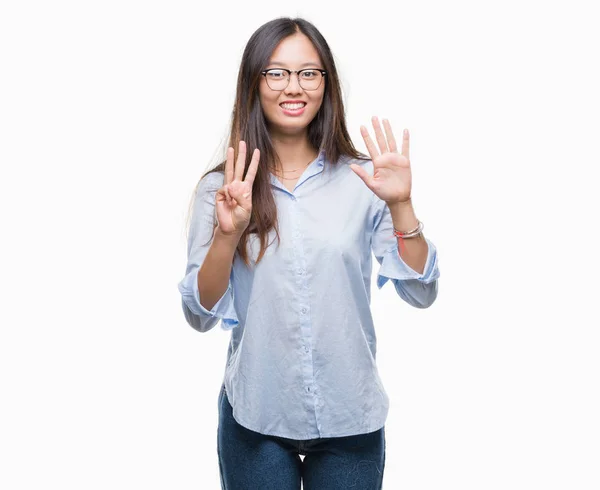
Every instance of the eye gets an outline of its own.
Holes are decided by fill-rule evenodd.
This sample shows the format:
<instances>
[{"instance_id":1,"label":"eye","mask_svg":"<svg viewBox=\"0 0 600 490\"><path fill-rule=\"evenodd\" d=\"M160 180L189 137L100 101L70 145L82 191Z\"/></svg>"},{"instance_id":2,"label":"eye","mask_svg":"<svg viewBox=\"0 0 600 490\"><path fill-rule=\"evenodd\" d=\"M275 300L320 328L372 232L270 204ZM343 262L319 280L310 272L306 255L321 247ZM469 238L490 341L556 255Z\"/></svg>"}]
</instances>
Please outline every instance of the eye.
<instances>
[{"instance_id":1,"label":"eye","mask_svg":"<svg viewBox=\"0 0 600 490\"><path fill-rule=\"evenodd\" d=\"M317 72L314 70L304 70L306 71L302 71L301 76L305 79L311 79L317 76Z\"/></svg>"},{"instance_id":2,"label":"eye","mask_svg":"<svg viewBox=\"0 0 600 490\"><path fill-rule=\"evenodd\" d=\"M278 79L286 77L287 73L286 72L282 70L278 70L274 69L275 70L268 70L266 74L267 77L271 79Z\"/></svg>"}]
</instances>

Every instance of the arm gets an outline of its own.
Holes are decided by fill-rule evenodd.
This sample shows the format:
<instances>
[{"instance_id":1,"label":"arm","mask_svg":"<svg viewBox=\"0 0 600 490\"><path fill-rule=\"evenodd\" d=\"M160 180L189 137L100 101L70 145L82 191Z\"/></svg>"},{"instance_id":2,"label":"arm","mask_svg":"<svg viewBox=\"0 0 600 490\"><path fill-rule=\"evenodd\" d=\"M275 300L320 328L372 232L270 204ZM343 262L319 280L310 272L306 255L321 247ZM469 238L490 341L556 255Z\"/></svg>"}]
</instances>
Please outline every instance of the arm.
<instances>
[{"instance_id":1,"label":"arm","mask_svg":"<svg viewBox=\"0 0 600 490\"><path fill-rule=\"evenodd\" d=\"M212 309L226 291L229 285L234 254L239 241L239 236L230 236L222 234L219 227L217 226L214 233L214 238L202 265L197 275L198 289L201 303L204 308L208 310Z\"/></svg>"},{"instance_id":2,"label":"arm","mask_svg":"<svg viewBox=\"0 0 600 490\"><path fill-rule=\"evenodd\" d=\"M437 250L433 243L425 237L416 237L404 240L404 256L400 256L398 240L393 234L394 222L392 218L392 212L386 203L373 194L371 217L373 229L372 242L372 248L380 267L377 278L377 285L380 290L388 280L392 280L398 295L407 303L418 308L427 308L434 302L437 296L437 280L440 274L437 262ZM416 227L412 205L394 209L394 219L397 220L396 228L404 231Z\"/></svg>"},{"instance_id":3,"label":"arm","mask_svg":"<svg viewBox=\"0 0 600 490\"><path fill-rule=\"evenodd\" d=\"M417 236L403 240L403 246L400 255L405 263L416 272L423 273L428 253L428 245L422 233ZM411 198L405 203L400 203L389 206L391 216L394 228L397 230L405 232L413 229L419 224L414 211Z\"/></svg>"},{"instance_id":4,"label":"arm","mask_svg":"<svg viewBox=\"0 0 600 490\"><path fill-rule=\"evenodd\" d=\"M234 293L232 285L232 263L238 241L221 234L219 229L215 227L215 198L217 190L222 186L224 177L223 173L211 173L201 179L196 191L188 239L188 258L185 276L177 285L182 297L182 307L187 323L199 332L205 332L211 329L222 319L222 328L228 330L236 326L239 322L234 306Z\"/></svg>"}]
</instances>

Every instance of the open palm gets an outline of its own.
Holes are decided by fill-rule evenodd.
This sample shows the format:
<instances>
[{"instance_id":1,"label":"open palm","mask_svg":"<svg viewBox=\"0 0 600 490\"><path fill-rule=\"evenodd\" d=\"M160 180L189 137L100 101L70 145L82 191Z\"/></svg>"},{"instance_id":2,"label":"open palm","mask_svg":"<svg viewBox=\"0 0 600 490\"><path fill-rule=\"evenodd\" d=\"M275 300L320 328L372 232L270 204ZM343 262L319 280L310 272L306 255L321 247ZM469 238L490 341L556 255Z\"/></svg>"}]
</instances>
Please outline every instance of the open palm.
<instances>
[{"instance_id":1,"label":"open palm","mask_svg":"<svg viewBox=\"0 0 600 490\"><path fill-rule=\"evenodd\" d=\"M374 171L372 177L361 166L354 164L350 165L352 169L378 197L389 204L406 201L411 198L412 177L409 156L409 138L408 131L404 132L402 143L401 153L398 152L397 145L389 121L384 119L385 136L382 130L377 117L373 116L372 121L379 150L372 140L366 127L361 125L361 134L364 140L373 163Z\"/></svg>"}]
</instances>

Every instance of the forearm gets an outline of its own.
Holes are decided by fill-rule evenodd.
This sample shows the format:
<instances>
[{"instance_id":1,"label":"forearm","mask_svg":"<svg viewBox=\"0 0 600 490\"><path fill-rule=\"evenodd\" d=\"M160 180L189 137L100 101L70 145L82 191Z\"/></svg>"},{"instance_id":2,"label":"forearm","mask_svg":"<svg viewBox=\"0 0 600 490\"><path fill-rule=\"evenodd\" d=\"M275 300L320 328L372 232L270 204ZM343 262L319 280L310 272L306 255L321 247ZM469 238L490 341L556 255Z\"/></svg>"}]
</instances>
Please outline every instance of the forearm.
<instances>
[{"instance_id":1,"label":"forearm","mask_svg":"<svg viewBox=\"0 0 600 490\"><path fill-rule=\"evenodd\" d=\"M415 271L422 275L424 269L428 253L428 245L422 233L417 236L405 239L397 238L402 241L402 247L399 246L399 253L404 262ZM406 232L417 227L418 223L412 204L412 200L408 200L407 202L388 205L391 215L394 227L398 231Z\"/></svg>"},{"instance_id":2,"label":"forearm","mask_svg":"<svg viewBox=\"0 0 600 490\"><path fill-rule=\"evenodd\" d=\"M240 238L238 235L232 236L223 235L217 226L212 243L203 262L202 266L199 271L197 279L201 305L210 311L227 289L233 261L234 254Z\"/></svg>"}]
</instances>

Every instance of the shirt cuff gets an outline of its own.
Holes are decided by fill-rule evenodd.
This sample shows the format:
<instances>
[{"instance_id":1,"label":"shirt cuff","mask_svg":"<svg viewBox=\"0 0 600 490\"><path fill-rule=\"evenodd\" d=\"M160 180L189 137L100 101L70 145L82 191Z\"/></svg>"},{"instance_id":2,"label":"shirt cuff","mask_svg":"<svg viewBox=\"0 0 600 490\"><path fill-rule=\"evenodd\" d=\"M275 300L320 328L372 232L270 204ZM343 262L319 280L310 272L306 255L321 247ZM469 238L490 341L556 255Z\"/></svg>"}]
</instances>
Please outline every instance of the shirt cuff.
<instances>
[{"instance_id":1,"label":"shirt cuff","mask_svg":"<svg viewBox=\"0 0 600 490\"><path fill-rule=\"evenodd\" d=\"M428 284L436 280L440 275L437 262L437 250L433 243L425 237L428 248L428 253L424 269L422 274L420 274L406 264L399 254L398 241L396 239L393 247L384 253L377 279L377 285L380 290L389 279L404 280L417 280L425 284Z\"/></svg>"},{"instance_id":2,"label":"shirt cuff","mask_svg":"<svg viewBox=\"0 0 600 490\"><path fill-rule=\"evenodd\" d=\"M200 296L198 287L197 274L200 269L196 269L193 274L189 274L179 285L179 289L183 300L193 314L206 318L215 317L221 319L223 330L230 330L238 325L239 321L234 306L234 294L230 277L227 289L215 304L211 310L207 310L200 302Z\"/></svg>"}]
</instances>

